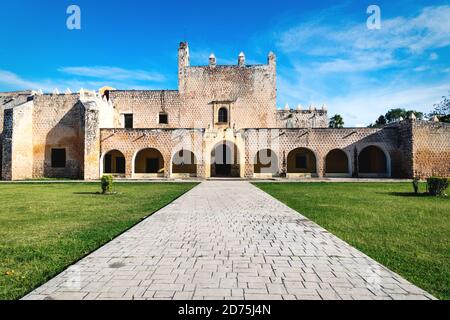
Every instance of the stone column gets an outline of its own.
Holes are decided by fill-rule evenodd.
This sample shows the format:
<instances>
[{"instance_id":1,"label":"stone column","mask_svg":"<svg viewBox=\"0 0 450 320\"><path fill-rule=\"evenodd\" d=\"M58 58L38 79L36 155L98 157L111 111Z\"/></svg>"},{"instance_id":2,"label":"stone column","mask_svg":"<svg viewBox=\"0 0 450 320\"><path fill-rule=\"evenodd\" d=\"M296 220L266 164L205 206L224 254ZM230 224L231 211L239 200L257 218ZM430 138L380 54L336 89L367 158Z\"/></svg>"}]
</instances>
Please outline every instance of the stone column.
<instances>
[{"instance_id":1,"label":"stone column","mask_svg":"<svg viewBox=\"0 0 450 320\"><path fill-rule=\"evenodd\" d=\"M2 148L2 180L8 180L6 181L12 180L12 149L13 117L13 109L6 109L4 112L4 123L2 139L3 143Z\"/></svg>"},{"instance_id":2,"label":"stone column","mask_svg":"<svg viewBox=\"0 0 450 320\"><path fill-rule=\"evenodd\" d=\"M2 153L2 180L16 180L33 178L33 119L33 111L34 103L31 101L12 108L5 109L4 114L3 148Z\"/></svg>"},{"instance_id":3,"label":"stone column","mask_svg":"<svg viewBox=\"0 0 450 320\"><path fill-rule=\"evenodd\" d=\"M133 152L128 152L124 154L126 159L126 178L128 179L132 179L133 175L133 168L134 164L133 163L134 159L133 158L135 150L131 151Z\"/></svg>"},{"instance_id":4,"label":"stone column","mask_svg":"<svg viewBox=\"0 0 450 320\"><path fill-rule=\"evenodd\" d=\"M316 155L317 159L316 160L317 164L317 168L316 168L318 176L318 178L323 178L325 174L324 175L325 171L324 156L320 153L318 152Z\"/></svg>"},{"instance_id":5,"label":"stone column","mask_svg":"<svg viewBox=\"0 0 450 320\"><path fill-rule=\"evenodd\" d=\"M82 103L84 107L84 115L82 128L84 133L84 159L83 174L84 180L94 180L100 178L100 137L99 114L99 109L95 101L86 101Z\"/></svg>"},{"instance_id":6,"label":"stone column","mask_svg":"<svg viewBox=\"0 0 450 320\"><path fill-rule=\"evenodd\" d=\"M171 158L171 154L169 150L169 153L165 152L163 153L164 167L164 178L171 178L171 163L172 159Z\"/></svg>"}]
</instances>

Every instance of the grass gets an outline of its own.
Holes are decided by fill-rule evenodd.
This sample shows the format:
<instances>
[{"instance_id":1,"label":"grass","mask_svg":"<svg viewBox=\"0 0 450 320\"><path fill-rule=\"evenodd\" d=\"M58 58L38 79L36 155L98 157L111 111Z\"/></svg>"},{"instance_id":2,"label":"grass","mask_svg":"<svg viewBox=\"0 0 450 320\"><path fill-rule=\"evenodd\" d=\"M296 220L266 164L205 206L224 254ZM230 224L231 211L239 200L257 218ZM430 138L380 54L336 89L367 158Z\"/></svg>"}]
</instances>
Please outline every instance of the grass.
<instances>
[{"instance_id":1,"label":"grass","mask_svg":"<svg viewBox=\"0 0 450 320\"><path fill-rule=\"evenodd\" d=\"M269 183L254 183L260 188L312 220L382 264L401 275L413 283L441 299L450 299L450 199L427 196L416 196L411 193L413 186L409 183L289 183L282 184ZM421 185L422 190L426 187Z\"/></svg>"},{"instance_id":2,"label":"grass","mask_svg":"<svg viewBox=\"0 0 450 320\"><path fill-rule=\"evenodd\" d=\"M114 238L146 217L169 203L193 187L193 183L174 184L176 183L127 184L115 183L115 190L117 194L104 196L96 194L100 189L100 184L61 183L47 184L0 184L2 203L0 210L0 299L18 299L62 271L73 263Z\"/></svg>"}]
</instances>

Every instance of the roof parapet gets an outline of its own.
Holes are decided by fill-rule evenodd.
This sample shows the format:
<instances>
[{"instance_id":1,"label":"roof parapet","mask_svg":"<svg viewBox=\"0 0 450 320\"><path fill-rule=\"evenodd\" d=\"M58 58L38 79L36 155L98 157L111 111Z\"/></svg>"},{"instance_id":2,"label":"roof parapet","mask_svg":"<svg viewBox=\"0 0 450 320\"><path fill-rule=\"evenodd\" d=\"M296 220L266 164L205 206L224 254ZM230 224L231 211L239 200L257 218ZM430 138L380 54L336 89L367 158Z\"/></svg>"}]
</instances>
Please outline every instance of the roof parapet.
<instances>
[{"instance_id":1,"label":"roof parapet","mask_svg":"<svg viewBox=\"0 0 450 320\"><path fill-rule=\"evenodd\" d=\"M214 54L215 53L211 53L211 55L209 57L209 66L212 67L216 67L217 63L216 58Z\"/></svg>"},{"instance_id":2,"label":"roof parapet","mask_svg":"<svg viewBox=\"0 0 450 320\"><path fill-rule=\"evenodd\" d=\"M242 67L245 66L245 54L242 52L241 52L238 57L238 66Z\"/></svg>"}]
</instances>

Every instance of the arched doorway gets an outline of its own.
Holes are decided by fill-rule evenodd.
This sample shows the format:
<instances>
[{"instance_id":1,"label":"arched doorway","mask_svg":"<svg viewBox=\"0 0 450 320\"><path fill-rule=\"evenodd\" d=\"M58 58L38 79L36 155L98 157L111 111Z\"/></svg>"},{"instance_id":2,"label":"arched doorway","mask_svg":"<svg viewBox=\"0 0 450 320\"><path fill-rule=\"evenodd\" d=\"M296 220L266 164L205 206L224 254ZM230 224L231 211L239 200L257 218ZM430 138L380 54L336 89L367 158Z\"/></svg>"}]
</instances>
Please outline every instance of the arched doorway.
<instances>
[{"instance_id":1,"label":"arched doorway","mask_svg":"<svg viewBox=\"0 0 450 320\"><path fill-rule=\"evenodd\" d=\"M347 155L343 150L339 149L334 149L327 154L325 161L325 172L327 176L337 176L335 177L344 176L350 176L349 163L349 159Z\"/></svg>"},{"instance_id":2,"label":"arched doorway","mask_svg":"<svg viewBox=\"0 0 450 320\"><path fill-rule=\"evenodd\" d=\"M384 151L380 148L376 146L368 146L362 150L359 154L358 159L358 166L359 176L389 176L389 170L388 159Z\"/></svg>"},{"instance_id":3,"label":"arched doorway","mask_svg":"<svg viewBox=\"0 0 450 320\"><path fill-rule=\"evenodd\" d=\"M229 141L225 141L216 145L213 149L211 155L211 177L240 177L239 152L237 146L233 143Z\"/></svg>"},{"instance_id":4,"label":"arched doorway","mask_svg":"<svg viewBox=\"0 0 450 320\"><path fill-rule=\"evenodd\" d=\"M164 177L164 159L161 153L156 149L152 148L148 148L140 151L136 154L134 161L134 176L139 178Z\"/></svg>"},{"instance_id":5,"label":"arched doorway","mask_svg":"<svg viewBox=\"0 0 450 320\"><path fill-rule=\"evenodd\" d=\"M181 150L174 154L172 160L172 176L182 176L193 177L197 176L197 160L193 152L186 150Z\"/></svg>"},{"instance_id":6,"label":"arched doorway","mask_svg":"<svg viewBox=\"0 0 450 320\"><path fill-rule=\"evenodd\" d=\"M317 163L315 154L309 149L305 148L298 148L293 150L288 154L287 161L287 170L288 176L313 176L317 175Z\"/></svg>"},{"instance_id":7,"label":"arched doorway","mask_svg":"<svg viewBox=\"0 0 450 320\"><path fill-rule=\"evenodd\" d=\"M110 174L120 176L124 176L126 172L126 164L125 157L122 152L121 152L117 150L113 150L108 152L103 156L103 161L102 165L103 170L102 174Z\"/></svg>"},{"instance_id":8,"label":"arched doorway","mask_svg":"<svg viewBox=\"0 0 450 320\"><path fill-rule=\"evenodd\" d=\"M255 177L262 176L272 176L277 174L279 170L278 163L278 158L276 154L273 150L269 149L265 149L258 151L255 157L254 167L254 171Z\"/></svg>"}]
</instances>

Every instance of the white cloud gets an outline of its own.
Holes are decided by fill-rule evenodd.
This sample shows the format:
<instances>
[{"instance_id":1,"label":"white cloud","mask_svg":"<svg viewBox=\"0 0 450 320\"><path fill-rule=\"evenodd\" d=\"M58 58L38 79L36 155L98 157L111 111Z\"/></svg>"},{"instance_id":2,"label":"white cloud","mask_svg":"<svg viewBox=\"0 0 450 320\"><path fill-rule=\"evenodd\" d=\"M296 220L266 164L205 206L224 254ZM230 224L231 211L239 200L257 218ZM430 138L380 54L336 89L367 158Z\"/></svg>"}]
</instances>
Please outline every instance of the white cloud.
<instances>
[{"instance_id":1,"label":"white cloud","mask_svg":"<svg viewBox=\"0 0 450 320\"><path fill-rule=\"evenodd\" d=\"M362 76L346 77L345 81L347 90L341 91L335 87L335 83L327 78L320 77L306 67L297 67L297 73L280 74L278 78L278 102L281 107L286 103L293 105L300 103L306 106L311 105L320 106L324 103L327 104L330 115L341 114L344 118L346 126L365 126L375 121L379 115L384 114L391 108L402 108L413 109L424 112L430 112L434 104L439 102L442 96L447 94L450 89L450 82L448 76L432 84L409 81L408 77L393 78L388 81L373 79Z\"/></svg>"},{"instance_id":2,"label":"white cloud","mask_svg":"<svg viewBox=\"0 0 450 320\"><path fill-rule=\"evenodd\" d=\"M306 22L279 34L278 46L282 52L288 55L299 53L314 57L327 58L331 61L326 61L320 66L320 70L327 70L331 72L353 72L380 69L399 63L395 57L399 49L408 53L410 57L422 54L425 50L440 48L450 45L450 6L439 6L437 7L426 7L416 16L412 18L397 17L383 20L381 30L369 30L364 23L349 26L321 25L317 22ZM428 56L433 60L439 56L435 53Z\"/></svg>"},{"instance_id":3,"label":"white cloud","mask_svg":"<svg viewBox=\"0 0 450 320\"><path fill-rule=\"evenodd\" d=\"M393 84L384 88L375 89L362 92L356 92L343 96L330 99L329 104L332 108L332 113L342 114L347 120L351 117L352 122L345 122L350 126L363 123L367 125L375 121L379 115L384 114L391 108L399 108L412 109L426 113L433 109L433 105L439 102L443 96L447 94L450 87L447 81L430 86L420 85L399 88Z\"/></svg>"},{"instance_id":4,"label":"white cloud","mask_svg":"<svg viewBox=\"0 0 450 320\"><path fill-rule=\"evenodd\" d=\"M421 72L430 70L431 68L428 66L417 66L419 67L415 67L413 70L417 72Z\"/></svg>"},{"instance_id":5,"label":"white cloud","mask_svg":"<svg viewBox=\"0 0 450 320\"><path fill-rule=\"evenodd\" d=\"M330 72L360 72L365 71L376 70L384 68L392 65L395 63L400 63L393 58L391 54L387 53L377 52L373 54L354 54L351 59L345 59L337 58L330 61L325 62L321 63L317 63L315 70L323 73Z\"/></svg>"},{"instance_id":6,"label":"white cloud","mask_svg":"<svg viewBox=\"0 0 450 320\"><path fill-rule=\"evenodd\" d=\"M437 48L444 47L450 44L450 6L442 6L438 7L425 7L417 17L410 19L399 17L383 20L382 27L380 30L368 30L364 22L347 28L343 27L329 26L319 26L314 23L308 23L293 28L281 34L281 39L279 43L280 48L287 52L300 51L304 51L314 55L323 55L328 51L329 55L335 52L339 53L350 49L365 50L377 50L381 48L393 50L398 49L405 48L414 52L423 51L429 48ZM338 44L336 47L328 47L329 43ZM320 39L320 41L310 41L315 39ZM333 50L327 51L327 47Z\"/></svg>"},{"instance_id":7,"label":"white cloud","mask_svg":"<svg viewBox=\"0 0 450 320\"><path fill-rule=\"evenodd\" d=\"M104 66L96 66L92 67L65 67L58 69L58 71L71 75L94 78L106 80L128 80L139 81L160 82L164 81L165 77L161 74L157 73L153 73L140 70L129 70L121 68L116 67Z\"/></svg>"},{"instance_id":8,"label":"white cloud","mask_svg":"<svg viewBox=\"0 0 450 320\"><path fill-rule=\"evenodd\" d=\"M14 73L10 72L6 70L0 70L0 84L2 84L11 88L18 89L24 89L22 90L30 89L34 89L41 88L38 86L43 85L32 81L23 79ZM47 90L51 90L46 87L45 89Z\"/></svg>"},{"instance_id":9,"label":"white cloud","mask_svg":"<svg viewBox=\"0 0 450 320\"><path fill-rule=\"evenodd\" d=\"M440 69L430 62L439 60L437 50L450 45L450 5L445 6L427 7L411 17L394 17L389 19L383 18L381 30L368 30L364 20L357 24L336 25L334 16L321 13L317 14L310 20L280 33L275 33L282 59L287 59L294 69L279 65L279 105L287 103L294 105L299 102L305 105L327 103L330 114L343 114L347 126L369 125L390 108L399 107L413 109L428 113L433 107L450 88L449 70L445 60Z\"/></svg>"},{"instance_id":10,"label":"white cloud","mask_svg":"<svg viewBox=\"0 0 450 320\"><path fill-rule=\"evenodd\" d=\"M436 53L434 52L430 54L429 59L429 60L434 61L439 59L439 55Z\"/></svg>"},{"instance_id":11,"label":"white cloud","mask_svg":"<svg viewBox=\"0 0 450 320\"><path fill-rule=\"evenodd\" d=\"M31 80L21 77L21 76L7 70L0 70L0 87L5 88L2 90L37 90L41 89L45 92L53 92L55 88L64 93L68 88L73 92L77 92L82 88L92 90L97 90L103 86L108 85L118 89L156 89L152 86L143 84L138 82L112 80L106 81L94 79L94 81L90 80L70 79L39 79Z\"/></svg>"}]
</instances>

